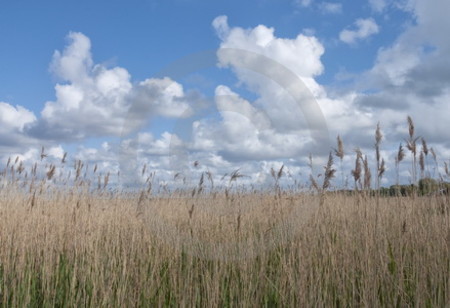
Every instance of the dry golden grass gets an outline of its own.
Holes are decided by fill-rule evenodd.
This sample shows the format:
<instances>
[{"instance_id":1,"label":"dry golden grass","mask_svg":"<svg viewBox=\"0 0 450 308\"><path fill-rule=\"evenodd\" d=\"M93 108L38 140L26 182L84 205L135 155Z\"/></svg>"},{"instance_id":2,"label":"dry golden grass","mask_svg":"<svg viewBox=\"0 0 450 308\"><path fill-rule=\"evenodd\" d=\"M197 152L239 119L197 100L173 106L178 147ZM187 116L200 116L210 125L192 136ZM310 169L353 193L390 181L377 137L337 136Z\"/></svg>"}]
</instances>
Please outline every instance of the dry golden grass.
<instances>
[{"instance_id":1,"label":"dry golden grass","mask_svg":"<svg viewBox=\"0 0 450 308\"><path fill-rule=\"evenodd\" d=\"M414 306L445 307L450 305L450 223L448 209L449 201L446 195L423 197L371 197L363 192L350 195L332 193L321 195L283 193L279 194L205 194L193 197L161 197L81 192L45 191L34 196L11 189L0 191L0 306L11 307L88 306L92 307L177 306L271 306L337 306Z\"/></svg>"}]
</instances>

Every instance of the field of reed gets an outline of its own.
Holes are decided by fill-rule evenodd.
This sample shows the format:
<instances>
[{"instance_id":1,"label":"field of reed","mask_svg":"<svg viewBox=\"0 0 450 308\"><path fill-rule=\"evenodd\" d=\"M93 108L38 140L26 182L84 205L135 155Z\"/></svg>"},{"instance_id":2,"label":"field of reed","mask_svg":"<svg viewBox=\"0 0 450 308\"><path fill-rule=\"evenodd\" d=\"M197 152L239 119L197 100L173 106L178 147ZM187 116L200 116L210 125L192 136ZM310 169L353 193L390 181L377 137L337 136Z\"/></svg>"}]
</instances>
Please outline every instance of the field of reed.
<instances>
[{"instance_id":1,"label":"field of reed","mask_svg":"<svg viewBox=\"0 0 450 308\"><path fill-rule=\"evenodd\" d=\"M57 172L55 165L48 165L41 180L35 166L27 173L19 160L9 161L0 177L10 180L0 188L0 307L177 307L182 306L219 307L354 307L450 307L450 197L437 178L430 192L413 185L410 192L403 194L394 189L393 194L382 194L379 183L384 171L384 161L378 153L382 135L377 127L376 140L376 175L367 175L367 156L356 150L355 168L351 171L355 184L352 190L329 189L336 173L332 156L342 159L344 152L340 137L334 154L330 156L322 177L310 176L311 191L290 190L278 184L284 170L271 170L276 184L272 190L243 189L236 185L232 188L205 189L207 174L203 174L194 189L157 195L148 187L129 192L107 189L108 177L100 178L96 186L82 179L82 162L75 163L72 183L57 185L48 183ZM413 158L410 168L417 181L421 178L420 152L414 132L410 130L410 138L406 146ZM229 180L237 182L241 175L237 170ZM400 146L397 165L405 157ZM366 183L374 176L377 184Z\"/></svg>"}]
</instances>

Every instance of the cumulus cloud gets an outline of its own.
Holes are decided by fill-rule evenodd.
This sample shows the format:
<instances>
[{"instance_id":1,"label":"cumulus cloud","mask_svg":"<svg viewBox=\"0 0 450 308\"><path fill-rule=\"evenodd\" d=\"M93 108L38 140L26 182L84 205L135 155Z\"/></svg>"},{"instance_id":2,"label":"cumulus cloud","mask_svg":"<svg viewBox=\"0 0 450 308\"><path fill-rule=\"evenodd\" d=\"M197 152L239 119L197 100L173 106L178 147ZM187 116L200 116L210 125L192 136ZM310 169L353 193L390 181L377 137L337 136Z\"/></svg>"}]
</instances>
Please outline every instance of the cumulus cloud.
<instances>
[{"instance_id":1,"label":"cumulus cloud","mask_svg":"<svg viewBox=\"0 0 450 308\"><path fill-rule=\"evenodd\" d=\"M296 130L304 130L307 135L308 122L304 115L305 107L310 106L315 106L314 96L320 88L314 78L322 73L323 65L320 58L324 52L324 48L317 38L301 34L292 39L275 37L274 29L261 25L248 29L237 27L229 28L226 17L217 17L213 23L222 39L218 52L219 66L228 67L233 70L241 84L258 95L258 99L252 104L267 114L274 129L280 132L290 133ZM228 29L228 32L221 32L221 29ZM314 117L313 112L309 112L309 116Z\"/></svg>"},{"instance_id":2,"label":"cumulus cloud","mask_svg":"<svg viewBox=\"0 0 450 308\"><path fill-rule=\"evenodd\" d=\"M26 148L36 143L34 139L27 136L24 132L29 125L35 123L36 117L33 112L21 106L14 106L5 102L0 102L0 153L7 153L18 152L22 149Z\"/></svg>"},{"instance_id":3,"label":"cumulus cloud","mask_svg":"<svg viewBox=\"0 0 450 308\"><path fill-rule=\"evenodd\" d=\"M373 18L368 18L366 19L357 19L354 24L350 29L345 29L340 32L339 37L340 40L348 44L355 44L358 40L362 40L367 38L379 32L379 27Z\"/></svg>"},{"instance_id":4,"label":"cumulus cloud","mask_svg":"<svg viewBox=\"0 0 450 308\"><path fill-rule=\"evenodd\" d=\"M297 157L305 157L312 152L316 155L325 155L330 148L329 136L340 134L350 141L350 146L372 147L371 137L378 118L373 111L358 106L358 95L355 91L331 97L325 88L316 81L316 77L323 71L321 57L325 49L315 37L301 34L291 39L275 37L275 30L261 25L248 29L228 26L226 17L220 16L213 23L222 41L218 54L220 65L230 67L235 73L241 83L258 95L257 99L251 102L244 99L227 87L221 86L216 89L216 105L219 110L225 106L235 112L223 113L221 122L200 121L193 126L197 144L221 154L227 159L235 161L248 160L252 157L267 161ZM278 81L284 78L276 74L261 76L258 68L268 66L268 58L279 63L293 72L304 85L299 91L298 99L293 99L284 84ZM319 114L324 117L329 133L325 136L314 134L314 128L310 125L318 120L310 120ZM313 98L311 105L317 106L317 112L309 113L304 109L308 96ZM229 48L251 51L266 58L257 57L245 54L229 52ZM220 97L224 94L234 95L234 97ZM317 143L322 145L316 152Z\"/></svg>"},{"instance_id":5,"label":"cumulus cloud","mask_svg":"<svg viewBox=\"0 0 450 308\"><path fill-rule=\"evenodd\" d=\"M239 114L248 119L256 128L260 130L268 129L272 126L271 121L267 114L262 110L259 109L254 106L248 101L240 97L227 86L222 85L217 87L215 91L216 97L216 102L218 110L222 113L234 113Z\"/></svg>"},{"instance_id":6,"label":"cumulus cloud","mask_svg":"<svg viewBox=\"0 0 450 308\"><path fill-rule=\"evenodd\" d=\"M236 48L245 50L263 55L280 63L288 67L296 74L303 77L309 77L318 75L323 72L323 65L320 59L324 52L324 48L317 38L300 34L293 39L277 38L274 34L275 29L267 27L263 25L259 25L251 29L245 29L238 27L230 28L227 22L227 16L220 16L213 20L213 25L222 41L219 48ZM249 58L238 59L234 57L227 59L219 56L221 65L230 65L237 68L240 65L239 61L249 61Z\"/></svg>"},{"instance_id":7,"label":"cumulus cloud","mask_svg":"<svg viewBox=\"0 0 450 308\"><path fill-rule=\"evenodd\" d=\"M202 120L195 122L193 126L194 144L195 148L204 150L215 151L221 154L227 159L235 161L272 159L282 157L293 157L299 155L300 151L310 142L309 137L300 135L295 130L279 132L277 126L272 123L268 113L263 109L255 106L235 93L225 86L219 86L216 90L216 104L221 116L221 120L216 122L206 121Z\"/></svg>"},{"instance_id":8,"label":"cumulus cloud","mask_svg":"<svg viewBox=\"0 0 450 308\"><path fill-rule=\"evenodd\" d=\"M90 39L81 33L68 34L68 43L63 51L55 51L49 69L59 80L55 87L55 100L46 102L39 116L20 106L14 106L0 101L0 153L9 156L14 153L22 159L40 161L40 146L45 146L48 161L62 158L65 149L54 145L59 142L82 142L89 138L102 137L126 137L128 133L139 130L154 117L181 118L192 115L193 109L204 103L204 97L196 91L185 91L182 85L168 78L149 78L132 84L130 75L126 69L119 67L109 68L93 62ZM105 143L99 148L81 148L70 156L79 159L100 164L104 170L117 171L124 156L133 159L124 154L133 150L132 144L125 140L117 145ZM177 137L166 133L159 139L155 139L147 145L162 155L168 155L168 140L174 143ZM144 155L154 155L155 153L147 151Z\"/></svg>"},{"instance_id":9,"label":"cumulus cloud","mask_svg":"<svg viewBox=\"0 0 450 308\"><path fill-rule=\"evenodd\" d=\"M88 82L90 78L88 75L93 66L93 62L91 52L91 44L90 39L81 33L70 32L67 37L69 44L63 52L57 51L54 52L53 59L50 66L50 70L65 81L80 82L78 83Z\"/></svg>"},{"instance_id":10,"label":"cumulus cloud","mask_svg":"<svg viewBox=\"0 0 450 308\"><path fill-rule=\"evenodd\" d=\"M12 130L16 130L22 132L25 126L26 125L32 123L36 121L36 117L34 113L21 106L17 106L15 107L9 104L4 102L0 102L0 127L3 129Z\"/></svg>"},{"instance_id":11,"label":"cumulus cloud","mask_svg":"<svg viewBox=\"0 0 450 308\"><path fill-rule=\"evenodd\" d=\"M325 49L316 37L299 34L293 38L280 38L275 36L275 29L261 25L248 29L237 27L229 28L226 17L220 17L213 22L218 29L228 29L226 33L221 32L221 42L218 57L220 66L232 68L241 84L259 97L251 104L265 113L270 121L273 132L270 136L278 136L274 139L266 138L268 148L271 140L276 143L283 134L311 137L311 133L315 135L313 139L323 139L322 129L314 130L323 123L323 117L314 98L321 90L314 78L323 72L323 65L320 59ZM269 149L266 153L276 153ZM318 144L326 144L316 140ZM292 150L297 151L302 146ZM292 142L286 142L291 146ZM300 143L306 142L303 139Z\"/></svg>"},{"instance_id":12,"label":"cumulus cloud","mask_svg":"<svg viewBox=\"0 0 450 308\"><path fill-rule=\"evenodd\" d=\"M69 33L68 38L69 43L62 52L58 51L54 53L50 69L62 82L55 86L56 101L47 101L36 124L29 129L29 133L37 138L60 140L81 140L87 137L106 136L119 136L138 128L154 116L173 117L187 116L192 108L189 102L194 98L191 94L185 93L182 86L169 78L158 79L152 78L133 84L130 75L126 69L119 67L108 68L102 65L94 63L91 52L91 44L89 38L81 33Z\"/></svg>"},{"instance_id":13,"label":"cumulus cloud","mask_svg":"<svg viewBox=\"0 0 450 308\"><path fill-rule=\"evenodd\" d=\"M166 117L187 117L192 114L193 110L189 103L189 94L185 93L182 85L173 81L169 78L165 77L166 78L159 79L153 78L142 81L135 88L133 94L133 100L135 105L132 111L136 112L139 108L139 113L145 110L147 114L154 114ZM145 104L144 102L148 102L150 104Z\"/></svg>"}]
</instances>

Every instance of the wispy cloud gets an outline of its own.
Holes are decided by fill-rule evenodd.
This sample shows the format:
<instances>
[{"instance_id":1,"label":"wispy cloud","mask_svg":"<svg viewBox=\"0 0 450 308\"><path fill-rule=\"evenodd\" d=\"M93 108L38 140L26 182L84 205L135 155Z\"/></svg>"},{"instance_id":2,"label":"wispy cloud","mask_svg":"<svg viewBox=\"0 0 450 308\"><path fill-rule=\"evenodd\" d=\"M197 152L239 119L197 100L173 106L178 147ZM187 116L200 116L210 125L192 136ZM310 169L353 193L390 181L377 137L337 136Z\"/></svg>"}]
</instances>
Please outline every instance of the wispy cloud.
<instances>
[{"instance_id":1,"label":"wispy cloud","mask_svg":"<svg viewBox=\"0 0 450 308\"><path fill-rule=\"evenodd\" d=\"M338 14L342 13L342 5L341 3L327 2L323 2L319 4L319 8L322 13L329 14Z\"/></svg>"},{"instance_id":2,"label":"wispy cloud","mask_svg":"<svg viewBox=\"0 0 450 308\"><path fill-rule=\"evenodd\" d=\"M379 13L383 11L387 5L387 1L385 0L369 0L369 4L372 10Z\"/></svg>"},{"instance_id":3,"label":"wispy cloud","mask_svg":"<svg viewBox=\"0 0 450 308\"><path fill-rule=\"evenodd\" d=\"M313 0L294 0L294 4L297 6L302 7L308 7L312 4Z\"/></svg>"}]
</instances>

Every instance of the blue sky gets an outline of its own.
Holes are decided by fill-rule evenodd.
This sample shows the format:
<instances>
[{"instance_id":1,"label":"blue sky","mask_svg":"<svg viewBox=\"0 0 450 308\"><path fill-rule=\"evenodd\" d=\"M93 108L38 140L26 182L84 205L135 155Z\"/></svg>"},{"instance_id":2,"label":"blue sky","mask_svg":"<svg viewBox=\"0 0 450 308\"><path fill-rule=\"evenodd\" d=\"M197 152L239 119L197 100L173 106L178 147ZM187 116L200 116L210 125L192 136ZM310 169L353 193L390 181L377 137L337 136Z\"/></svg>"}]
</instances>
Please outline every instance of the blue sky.
<instances>
[{"instance_id":1,"label":"blue sky","mask_svg":"<svg viewBox=\"0 0 450 308\"><path fill-rule=\"evenodd\" d=\"M399 143L406 137L406 115L417 119L417 126L445 161L450 157L450 145L445 135L449 128L444 120L450 113L447 102L450 64L447 59L450 42L444 34L450 25L444 13L449 4L444 0L382 0L348 1L288 0L236 1L158 0L120 1L0 1L0 112L0 153L5 161L9 155L20 155L25 162L33 160L42 144L51 150L55 159L67 150L72 158L105 162L104 169L121 170L119 149L135 140L140 145L133 148L136 166L147 162L167 181L175 170L169 159L178 141L189 154L184 165L188 167L191 161L203 160L203 167L221 174L239 167L249 174L252 181L270 181L264 174L283 164L290 165L291 174L306 175L306 158L314 141L305 115L295 110L293 98L272 81L245 70L242 56L226 55L217 59L217 65L192 70L184 78L172 79L160 72L177 62L187 66L186 57L225 47L246 50L260 54L292 70L307 87L320 109L332 143L340 133L349 147L345 162L349 173L353 163L352 148L359 146L370 156L373 151L373 132L379 120L384 130L384 157L391 162ZM127 117L136 125L126 134ZM384 181L392 184L393 166ZM410 176L406 166L401 175L405 182ZM319 165L327 153L317 153ZM253 61L254 68L265 64ZM138 114L128 111L136 106Z\"/></svg>"},{"instance_id":2,"label":"blue sky","mask_svg":"<svg viewBox=\"0 0 450 308\"><path fill-rule=\"evenodd\" d=\"M323 12L319 4L312 3L309 7L303 7L292 1L195 1L135 1L128 3L121 1L46 1L42 2L20 1L1 1L0 35L2 43L0 81L2 86L1 99L29 107L34 111L39 112L44 101L54 98L54 79L47 69L54 51L65 45L64 37L71 31L81 32L93 41L92 51L95 61L125 67L137 81L145 79L173 61L189 54L218 47L219 41L211 24L212 20L219 15L227 15L232 24L247 28L262 24L276 29L276 35L280 37L293 37L306 29L314 29L316 35L328 49L323 58L326 69L320 79L327 83L332 82L335 74L341 70L359 72L372 67L378 46L390 44L401 31L404 24L412 19L398 9L389 8L386 15L375 14L376 22L385 30L353 48L338 42L339 32L357 19L374 15L368 2L357 6L351 1L342 2L342 13L331 14ZM24 84L29 90L23 91Z\"/></svg>"}]
</instances>

